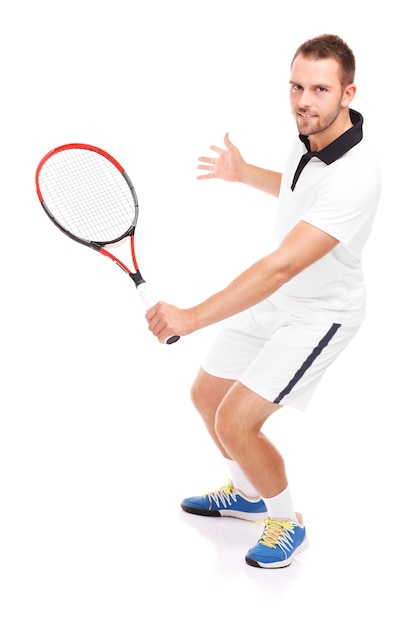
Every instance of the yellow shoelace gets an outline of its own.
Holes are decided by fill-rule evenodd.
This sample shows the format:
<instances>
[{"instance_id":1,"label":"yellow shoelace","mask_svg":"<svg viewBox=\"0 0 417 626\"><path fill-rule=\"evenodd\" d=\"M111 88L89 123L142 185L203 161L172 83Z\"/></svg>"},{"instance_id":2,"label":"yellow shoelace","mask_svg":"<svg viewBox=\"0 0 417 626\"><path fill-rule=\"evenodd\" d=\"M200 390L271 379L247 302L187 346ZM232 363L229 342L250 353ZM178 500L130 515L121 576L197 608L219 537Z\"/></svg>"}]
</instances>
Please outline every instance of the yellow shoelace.
<instances>
[{"instance_id":1,"label":"yellow shoelace","mask_svg":"<svg viewBox=\"0 0 417 626\"><path fill-rule=\"evenodd\" d=\"M278 546L284 550L287 547L291 547L293 542L291 536L295 523L288 520L281 520L268 518L261 522L257 522L265 524L264 532L260 541L259 542L267 547L275 549Z\"/></svg>"},{"instance_id":2,"label":"yellow shoelace","mask_svg":"<svg viewBox=\"0 0 417 626\"><path fill-rule=\"evenodd\" d=\"M232 482L230 478L229 478L225 485L218 489L214 491L205 493L204 496L214 500L219 507L219 502L220 500L224 506L226 506L226 500L230 505L230 498L236 501L235 490Z\"/></svg>"}]
</instances>

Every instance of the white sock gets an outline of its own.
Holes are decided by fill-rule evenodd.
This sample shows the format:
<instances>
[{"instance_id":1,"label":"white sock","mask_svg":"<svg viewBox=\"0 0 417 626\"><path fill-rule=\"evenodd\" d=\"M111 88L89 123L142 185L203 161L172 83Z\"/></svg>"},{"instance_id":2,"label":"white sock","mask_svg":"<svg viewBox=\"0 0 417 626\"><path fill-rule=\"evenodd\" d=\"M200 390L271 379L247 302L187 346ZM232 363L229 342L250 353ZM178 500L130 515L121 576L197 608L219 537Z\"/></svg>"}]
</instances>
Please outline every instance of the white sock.
<instances>
[{"instance_id":1,"label":"white sock","mask_svg":"<svg viewBox=\"0 0 417 626\"><path fill-rule=\"evenodd\" d=\"M278 518L289 519L297 522L297 518L293 506L292 499L289 487L288 487L276 496L269 498L263 498L264 501L267 508L269 517L274 518Z\"/></svg>"},{"instance_id":2,"label":"white sock","mask_svg":"<svg viewBox=\"0 0 417 626\"><path fill-rule=\"evenodd\" d=\"M260 497L257 491L249 481L236 461L228 459L226 459L227 463L229 467L229 474L233 484L235 488L242 492L245 495L249 497Z\"/></svg>"}]
</instances>

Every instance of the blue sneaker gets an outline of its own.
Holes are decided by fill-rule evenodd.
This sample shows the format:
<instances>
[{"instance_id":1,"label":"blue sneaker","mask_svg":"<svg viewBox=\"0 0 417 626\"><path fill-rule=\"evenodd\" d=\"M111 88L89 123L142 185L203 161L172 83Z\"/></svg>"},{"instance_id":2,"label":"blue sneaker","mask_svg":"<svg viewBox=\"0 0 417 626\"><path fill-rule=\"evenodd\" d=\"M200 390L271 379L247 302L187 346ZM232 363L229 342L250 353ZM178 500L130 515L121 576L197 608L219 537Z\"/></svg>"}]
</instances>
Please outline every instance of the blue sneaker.
<instances>
[{"instance_id":1,"label":"blue sneaker","mask_svg":"<svg viewBox=\"0 0 417 626\"><path fill-rule=\"evenodd\" d=\"M201 496L185 498L181 504L181 508L186 512L198 515L209 516L214 516L231 517L251 521L259 521L264 519L267 511L264 501L259 498L251 498L243 495L239 490L234 488L232 481L229 479L225 485L219 489L205 494Z\"/></svg>"},{"instance_id":2,"label":"blue sneaker","mask_svg":"<svg viewBox=\"0 0 417 626\"><path fill-rule=\"evenodd\" d=\"M265 526L263 534L258 543L252 548L248 552L246 556L246 563L255 567L264 568L280 568L289 566L295 556L308 547L308 540L306 534L305 528L300 519L298 524L292 520L267 518L264 521Z\"/></svg>"}]
</instances>

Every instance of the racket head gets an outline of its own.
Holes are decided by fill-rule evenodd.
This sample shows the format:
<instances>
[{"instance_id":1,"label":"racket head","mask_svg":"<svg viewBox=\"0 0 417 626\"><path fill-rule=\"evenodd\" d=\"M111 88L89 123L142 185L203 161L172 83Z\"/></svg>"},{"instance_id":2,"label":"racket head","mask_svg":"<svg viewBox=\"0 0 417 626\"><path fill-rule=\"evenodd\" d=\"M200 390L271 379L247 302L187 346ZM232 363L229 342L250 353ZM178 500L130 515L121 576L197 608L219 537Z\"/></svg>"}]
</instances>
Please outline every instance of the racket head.
<instances>
[{"instance_id":1,"label":"racket head","mask_svg":"<svg viewBox=\"0 0 417 626\"><path fill-rule=\"evenodd\" d=\"M99 249L106 245L117 243L129 235L133 235L136 227L139 209L137 196L131 180L124 169L116 159L100 148L88 144L72 143L60 146L47 153L41 160L37 168L35 177L37 195L47 215L60 230L73 239L92 248Z\"/></svg>"}]
</instances>

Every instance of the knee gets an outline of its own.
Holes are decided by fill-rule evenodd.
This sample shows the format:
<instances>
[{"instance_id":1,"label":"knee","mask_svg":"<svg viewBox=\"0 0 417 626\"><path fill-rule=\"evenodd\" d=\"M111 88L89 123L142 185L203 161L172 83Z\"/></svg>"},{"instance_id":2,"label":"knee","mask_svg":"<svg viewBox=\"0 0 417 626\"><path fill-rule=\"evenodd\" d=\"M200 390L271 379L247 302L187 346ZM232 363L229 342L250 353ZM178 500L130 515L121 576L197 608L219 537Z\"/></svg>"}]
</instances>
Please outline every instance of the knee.
<instances>
[{"instance_id":1,"label":"knee","mask_svg":"<svg viewBox=\"0 0 417 626\"><path fill-rule=\"evenodd\" d=\"M225 410L220 406L216 413L215 422L215 431L217 436L223 445L230 451L237 445L240 432L237 421Z\"/></svg>"},{"instance_id":2,"label":"knee","mask_svg":"<svg viewBox=\"0 0 417 626\"><path fill-rule=\"evenodd\" d=\"M198 376L192 385L190 391L190 395L191 401L194 407L204 420L213 423L215 413L217 406L210 391L204 381Z\"/></svg>"},{"instance_id":3,"label":"knee","mask_svg":"<svg viewBox=\"0 0 417 626\"><path fill-rule=\"evenodd\" d=\"M192 385L190 392L190 395L191 401L195 408L200 412L200 411L203 401L204 394L199 381L197 378Z\"/></svg>"}]
</instances>

